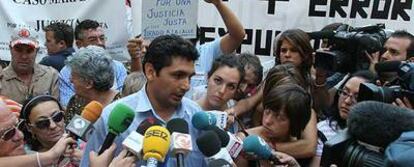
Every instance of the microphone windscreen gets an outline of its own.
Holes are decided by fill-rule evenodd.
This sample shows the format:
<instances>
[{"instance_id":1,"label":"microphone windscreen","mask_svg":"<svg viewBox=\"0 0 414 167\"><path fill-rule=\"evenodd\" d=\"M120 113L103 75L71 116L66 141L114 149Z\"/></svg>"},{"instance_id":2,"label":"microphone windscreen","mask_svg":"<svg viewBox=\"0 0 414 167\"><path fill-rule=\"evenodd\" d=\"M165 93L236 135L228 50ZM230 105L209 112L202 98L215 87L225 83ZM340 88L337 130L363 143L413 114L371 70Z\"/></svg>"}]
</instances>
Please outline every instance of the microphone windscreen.
<instances>
[{"instance_id":1,"label":"microphone windscreen","mask_svg":"<svg viewBox=\"0 0 414 167\"><path fill-rule=\"evenodd\" d=\"M216 119L214 115L207 112L202 111L194 114L192 118L192 123L194 127L200 130L208 130L209 126L214 125L215 125L217 120Z\"/></svg>"},{"instance_id":2,"label":"microphone windscreen","mask_svg":"<svg viewBox=\"0 0 414 167\"><path fill-rule=\"evenodd\" d=\"M103 108L102 104L96 101L92 101L86 105L83 110L81 114L81 116L92 123L96 122L96 121L100 116L102 112Z\"/></svg>"},{"instance_id":3,"label":"microphone windscreen","mask_svg":"<svg viewBox=\"0 0 414 167\"><path fill-rule=\"evenodd\" d=\"M256 135L249 135L251 136L247 136L243 141L243 150L248 153L252 153L262 158L268 159L272 156L271 151L271 149L267 143L260 137Z\"/></svg>"},{"instance_id":4,"label":"microphone windscreen","mask_svg":"<svg viewBox=\"0 0 414 167\"><path fill-rule=\"evenodd\" d=\"M149 128L148 129L145 133L143 144L143 148L144 160L148 160L149 158L153 158L157 159L157 161L163 162L167 153L168 153L169 148L170 144L170 135L169 131L165 128L160 126L153 126Z\"/></svg>"},{"instance_id":5,"label":"microphone windscreen","mask_svg":"<svg viewBox=\"0 0 414 167\"><path fill-rule=\"evenodd\" d=\"M200 135L196 140L197 145L201 153L202 152L206 157L210 157L214 155L219 152L221 148L221 144L220 140L218 136L214 131L210 130L209 130Z\"/></svg>"},{"instance_id":6,"label":"microphone windscreen","mask_svg":"<svg viewBox=\"0 0 414 167\"><path fill-rule=\"evenodd\" d=\"M152 126L157 125L161 126L162 125L161 122L154 117L147 117L146 119L141 122L136 131L140 134L143 135L144 135L146 130Z\"/></svg>"},{"instance_id":7,"label":"microphone windscreen","mask_svg":"<svg viewBox=\"0 0 414 167\"><path fill-rule=\"evenodd\" d=\"M189 134L189 130L187 121L183 120L185 119L177 118L175 118L168 121L166 126L170 133L177 132L187 134Z\"/></svg>"},{"instance_id":8,"label":"microphone windscreen","mask_svg":"<svg viewBox=\"0 0 414 167\"><path fill-rule=\"evenodd\" d=\"M400 66L403 63L400 61L388 61L384 62L380 62L376 64L375 65L375 71L379 73L384 72L396 72L398 71Z\"/></svg>"},{"instance_id":9,"label":"microphone windscreen","mask_svg":"<svg viewBox=\"0 0 414 167\"><path fill-rule=\"evenodd\" d=\"M109 117L108 123L109 129L112 133L117 134L124 132L131 124L134 118L135 114L133 110L129 107L121 103L118 103L113 109Z\"/></svg>"},{"instance_id":10,"label":"microphone windscreen","mask_svg":"<svg viewBox=\"0 0 414 167\"><path fill-rule=\"evenodd\" d=\"M215 126L213 126L211 127L213 131L217 134L220 140L222 145L220 146L222 147L226 147L230 140L230 138L227 132Z\"/></svg>"}]
</instances>

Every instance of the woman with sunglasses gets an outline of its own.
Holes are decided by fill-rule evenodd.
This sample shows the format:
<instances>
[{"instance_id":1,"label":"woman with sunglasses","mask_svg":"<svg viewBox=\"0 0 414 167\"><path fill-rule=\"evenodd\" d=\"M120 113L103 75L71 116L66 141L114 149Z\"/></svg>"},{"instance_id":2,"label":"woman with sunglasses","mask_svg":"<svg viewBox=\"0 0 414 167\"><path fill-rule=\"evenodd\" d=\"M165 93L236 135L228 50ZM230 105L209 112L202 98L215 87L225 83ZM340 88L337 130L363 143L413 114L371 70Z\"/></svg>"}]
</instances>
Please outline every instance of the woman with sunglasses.
<instances>
[{"instance_id":1,"label":"woman with sunglasses","mask_svg":"<svg viewBox=\"0 0 414 167\"><path fill-rule=\"evenodd\" d=\"M24 125L26 126L21 126L28 151L44 152L52 148L59 140L63 136L64 132L65 123L64 122L64 114L63 109L59 102L54 97L47 95L40 95L27 100L23 105L21 113L20 118L24 120ZM64 159L62 157L62 161L59 161L58 166L65 166L69 164L77 164L78 160ZM74 155L79 155L78 159L80 159L81 154L79 150L75 149Z\"/></svg>"},{"instance_id":2,"label":"woman with sunglasses","mask_svg":"<svg viewBox=\"0 0 414 167\"><path fill-rule=\"evenodd\" d=\"M357 103L357 98L359 90L360 83L373 83L377 77L369 71L358 71L353 74L348 78L346 80L343 85L340 86L340 89L338 89L334 99L334 103L332 104L331 109L327 112L329 117L325 120L321 121L317 124L318 132L318 142L316 150L316 154L312 160L311 166L320 166L320 159L322 155L323 146L325 142L337 134L341 130L345 129L347 125L347 121L351 107Z\"/></svg>"}]
</instances>

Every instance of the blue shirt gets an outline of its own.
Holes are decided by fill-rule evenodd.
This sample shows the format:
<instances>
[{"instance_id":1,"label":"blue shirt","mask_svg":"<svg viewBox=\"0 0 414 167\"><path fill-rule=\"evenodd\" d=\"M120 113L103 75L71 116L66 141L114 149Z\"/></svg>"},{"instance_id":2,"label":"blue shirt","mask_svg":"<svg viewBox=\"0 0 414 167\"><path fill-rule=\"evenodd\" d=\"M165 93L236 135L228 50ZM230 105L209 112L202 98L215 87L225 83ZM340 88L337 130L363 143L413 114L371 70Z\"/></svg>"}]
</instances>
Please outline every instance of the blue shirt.
<instances>
[{"instance_id":1,"label":"blue shirt","mask_svg":"<svg viewBox=\"0 0 414 167\"><path fill-rule=\"evenodd\" d=\"M155 113L146 93L146 88L145 86L140 91L118 100L104 108L101 116L94 125L95 129L88 141L81 163L82 167L89 167L89 152L92 151L98 152L108 132L108 128L107 125L110 114L114 106L118 103L122 103L128 106L135 111L135 117L132 123L126 131L118 136L117 137L114 142L117 146L115 156L119 154L122 149L122 141L132 132L136 130L140 123L148 117L152 116L159 120L165 126L166 122L163 120ZM192 126L191 121L192 116L197 112L202 111L200 107L194 102L184 97L174 113L171 119L176 118L181 118L187 121L189 127L189 131L192 138L193 150L185 158L185 165L190 167L197 166L207 166L203 154L199 151L195 141L201 132ZM165 161L166 166L176 166L176 160L171 150L170 150ZM135 166L145 165L146 163L138 160Z\"/></svg>"},{"instance_id":2,"label":"blue shirt","mask_svg":"<svg viewBox=\"0 0 414 167\"><path fill-rule=\"evenodd\" d=\"M54 68L58 71L60 71L65 65L65 61L67 57L71 56L73 52L75 52L74 48L70 47L63 50L53 54L50 54L50 55L43 58L39 63L40 64L48 66L52 66Z\"/></svg>"},{"instance_id":3,"label":"blue shirt","mask_svg":"<svg viewBox=\"0 0 414 167\"><path fill-rule=\"evenodd\" d=\"M70 80L71 76L71 68L67 65L66 64L60 72L59 77L59 79L60 103L64 106L66 107L71 97L75 94L75 90L73 85ZM117 89L115 90L121 91L123 86L124 81L127 76L127 71L123 64L118 61L113 60L113 68L115 73L114 84L112 88Z\"/></svg>"}]
</instances>

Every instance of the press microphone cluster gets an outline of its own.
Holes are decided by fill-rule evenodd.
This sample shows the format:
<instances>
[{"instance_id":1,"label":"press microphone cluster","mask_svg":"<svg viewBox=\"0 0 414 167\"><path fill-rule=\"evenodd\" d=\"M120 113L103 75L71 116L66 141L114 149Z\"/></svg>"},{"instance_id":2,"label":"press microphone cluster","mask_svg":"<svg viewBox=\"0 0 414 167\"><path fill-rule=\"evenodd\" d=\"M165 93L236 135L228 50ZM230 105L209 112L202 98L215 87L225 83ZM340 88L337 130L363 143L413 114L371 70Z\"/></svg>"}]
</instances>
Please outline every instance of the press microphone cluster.
<instances>
[{"instance_id":1,"label":"press microphone cluster","mask_svg":"<svg viewBox=\"0 0 414 167\"><path fill-rule=\"evenodd\" d=\"M232 166L234 163L230 155L226 149L221 147L222 145L221 141L218 135L212 130L208 130L199 136L196 140L197 145L202 154L206 156L206 160L209 167L224 166Z\"/></svg>"},{"instance_id":2,"label":"press microphone cluster","mask_svg":"<svg viewBox=\"0 0 414 167\"><path fill-rule=\"evenodd\" d=\"M166 128L159 126L151 126L145 133L145 134L143 142L143 159L147 161L147 167L157 167L158 162L164 162L166 156L168 152L170 143L170 133Z\"/></svg>"},{"instance_id":3,"label":"press microphone cluster","mask_svg":"<svg viewBox=\"0 0 414 167\"><path fill-rule=\"evenodd\" d=\"M66 129L74 139L80 139L84 141L87 141L90 135L94 129L93 125L100 116L103 109L102 105L98 102L96 101L92 101L86 105L83 110L80 117L78 114L74 115L74 116L66 127Z\"/></svg>"},{"instance_id":4,"label":"press microphone cluster","mask_svg":"<svg viewBox=\"0 0 414 167\"><path fill-rule=\"evenodd\" d=\"M218 136L221 142L221 147L226 149L230 156L234 159L238 157L243 148L243 141L240 140L240 139L229 132L227 132L217 127L212 127L212 129Z\"/></svg>"},{"instance_id":5,"label":"press microphone cluster","mask_svg":"<svg viewBox=\"0 0 414 167\"><path fill-rule=\"evenodd\" d=\"M243 141L243 151L249 154L256 155L260 158L267 160L269 160L273 162L273 164L281 164L277 157L272 154L272 148L260 137L256 135L249 135L251 136L247 136Z\"/></svg>"}]
</instances>

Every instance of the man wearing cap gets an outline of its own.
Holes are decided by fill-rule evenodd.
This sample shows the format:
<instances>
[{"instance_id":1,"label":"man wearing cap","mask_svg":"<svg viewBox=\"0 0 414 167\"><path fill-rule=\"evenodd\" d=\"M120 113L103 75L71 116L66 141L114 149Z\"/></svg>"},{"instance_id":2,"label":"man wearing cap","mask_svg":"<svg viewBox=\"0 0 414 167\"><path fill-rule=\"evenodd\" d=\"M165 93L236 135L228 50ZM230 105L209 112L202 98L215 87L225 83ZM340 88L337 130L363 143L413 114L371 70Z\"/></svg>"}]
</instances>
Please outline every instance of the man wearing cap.
<instances>
[{"instance_id":1,"label":"man wearing cap","mask_svg":"<svg viewBox=\"0 0 414 167\"><path fill-rule=\"evenodd\" d=\"M24 28L16 30L18 31L14 34L13 34L10 42L11 62L1 73L0 82L1 82L0 89L0 94L10 98L19 103L23 103L27 98L43 94L49 94L58 98L59 93L58 86L58 72L51 67L49 67L35 63L35 60L39 47L38 37L35 31Z\"/></svg>"}]
</instances>

